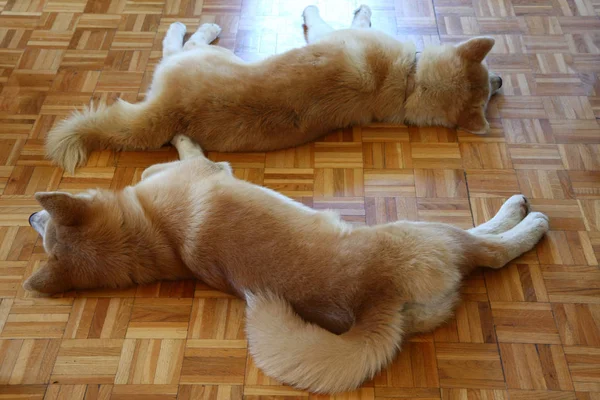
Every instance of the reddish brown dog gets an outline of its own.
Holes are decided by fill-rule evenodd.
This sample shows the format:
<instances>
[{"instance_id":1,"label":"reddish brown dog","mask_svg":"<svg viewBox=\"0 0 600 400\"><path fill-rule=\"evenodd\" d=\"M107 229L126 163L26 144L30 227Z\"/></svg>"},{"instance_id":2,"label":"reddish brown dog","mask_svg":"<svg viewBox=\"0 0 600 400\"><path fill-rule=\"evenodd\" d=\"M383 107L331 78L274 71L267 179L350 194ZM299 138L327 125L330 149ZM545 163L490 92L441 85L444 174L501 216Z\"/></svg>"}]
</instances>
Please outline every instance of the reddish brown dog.
<instances>
[{"instance_id":1,"label":"reddish brown dog","mask_svg":"<svg viewBox=\"0 0 600 400\"><path fill-rule=\"evenodd\" d=\"M185 133L199 143L205 151L266 151L290 147L311 141L334 129L377 121L423 125L457 126L474 133L486 133L490 129L484 113L490 97L501 85L501 78L488 72L482 61L494 44L494 39L485 37L475 38L456 46L448 45L427 47L417 58L414 44L402 42L370 28L370 10L363 5L356 13L351 29L333 31L320 17L316 7L308 7L304 12L308 45L258 62L246 63L227 49L209 45L221 31L216 24L205 24L183 45L186 26L175 22L169 29L163 43L163 59L154 74L151 90L144 102L136 104L119 101L111 106L77 113L56 126L49 134L47 140L47 155L70 172L86 161L90 150L104 148L126 150L158 148L169 141L176 133Z\"/></svg>"},{"instance_id":2,"label":"reddish brown dog","mask_svg":"<svg viewBox=\"0 0 600 400\"><path fill-rule=\"evenodd\" d=\"M491 221L467 231L446 224L400 221L372 227L353 227L331 212L318 212L268 189L234 178L228 164L212 162L203 156L200 148L186 137L178 136L173 140L182 161L152 166L144 172L141 183L118 192L92 191L74 196L66 193L40 193L35 195L45 210L31 216L31 224L42 236L50 260L24 283L26 289L50 293L82 288L121 287L164 279L197 278L218 289L232 293L247 300L247 333L250 351L257 365L270 375L286 383L317 392L333 393L355 388L391 361L406 335L431 330L449 318L459 298L461 279L477 266L499 268L533 247L548 229L548 219L539 212L528 213L528 201L521 195L512 196Z\"/></svg>"}]
</instances>

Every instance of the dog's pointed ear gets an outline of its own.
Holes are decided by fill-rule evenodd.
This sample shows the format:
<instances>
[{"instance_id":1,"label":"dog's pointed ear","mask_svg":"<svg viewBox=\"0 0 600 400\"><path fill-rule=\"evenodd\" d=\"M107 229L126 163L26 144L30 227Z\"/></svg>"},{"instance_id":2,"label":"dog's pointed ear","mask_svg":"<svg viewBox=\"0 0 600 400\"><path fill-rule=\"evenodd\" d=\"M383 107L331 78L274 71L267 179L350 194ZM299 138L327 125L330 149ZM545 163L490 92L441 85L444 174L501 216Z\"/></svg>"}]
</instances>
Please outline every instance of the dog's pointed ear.
<instances>
[{"instance_id":1,"label":"dog's pointed ear","mask_svg":"<svg viewBox=\"0 0 600 400\"><path fill-rule=\"evenodd\" d=\"M42 266L29 277L23 284L23 289L30 291L35 291L47 294L54 294L64 292L70 290L72 286L70 278L61 267L56 257L51 257L46 264Z\"/></svg>"},{"instance_id":2,"label":"dog's pointed ear","mask_svg":"<svg viewBox=\"0 0 600 400\"><path fill-rule=\"evenodd\" d=\"M88 200L63 192L39 192L35 194L35 198L50 215L54 221L61 225L75 225L80 222L89 206Z\"/></svg>"},{"instance_id":3,"label":"dog's pointed ear","mask_svg":"<svg viewBox=\"0 0 600 400\"><path fill-rule=\"evenodd\" d=\"M462 43L457 46L458 53L462 58L467 59L471 61L479 63L483 61L486 56L491 50L495 43L495 39L491 37L477 37L466 41Z\"/></svg>"},{"instance_id":4,"label":"dog's pointed ear","mask_svg":"<svg viewBox=\"0 0 600 400\"><path fill-rule=\"evenodd\" d=\"M486 134L490 132L490 127L482 108L474 108L468 113L463 114L459 121L458 126L463 129L471 133L478 134Z\"/></svg>"}]
</instances>

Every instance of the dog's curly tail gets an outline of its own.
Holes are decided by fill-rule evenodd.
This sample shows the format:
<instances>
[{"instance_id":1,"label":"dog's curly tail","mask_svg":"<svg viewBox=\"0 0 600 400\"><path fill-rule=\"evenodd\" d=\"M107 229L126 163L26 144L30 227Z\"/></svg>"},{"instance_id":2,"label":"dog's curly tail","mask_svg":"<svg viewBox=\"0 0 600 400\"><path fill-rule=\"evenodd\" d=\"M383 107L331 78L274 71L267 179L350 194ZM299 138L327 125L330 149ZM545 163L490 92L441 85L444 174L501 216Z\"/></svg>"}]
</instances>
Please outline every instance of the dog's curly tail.
<instances>
[{"instance_id":1,"label":"dog's curly tail","mask_svg":"<svg viewBox=\"0 0 600 400\"><path fill-rule=\"evenodd\" d=\"M403 319L398 309L391 303L389 309L378 308L364 316L347 332L340 335L336 335L316 325L308 323L295 313L290 304L279 296L268 294L254 294L246 293L247 307L247 335L249 343L249 350L258 366L268 375L288 384L317 393L334 393L356 389L366 380L371 378L392 360L400 346L403 333Z\"/></svg>"},{"instance_id":2,"label":"dog's curly tail","mask_svg":"<svg viewBox=\"0 0 600 400\"><path fill-rule=\"evenodd\" d=\"M68 118L58 123L49 133L46 139L46 153L48 157L69 172L74 172L75 168L85 163L89 154L93 150L108 148L116 150L138 150L159 147L170 139L171 131L159 125L160 118L152 104L148 102L133 104L120 100L109 106L87 107L82 111L77 111Z\"/></svg>"}]
</instances>

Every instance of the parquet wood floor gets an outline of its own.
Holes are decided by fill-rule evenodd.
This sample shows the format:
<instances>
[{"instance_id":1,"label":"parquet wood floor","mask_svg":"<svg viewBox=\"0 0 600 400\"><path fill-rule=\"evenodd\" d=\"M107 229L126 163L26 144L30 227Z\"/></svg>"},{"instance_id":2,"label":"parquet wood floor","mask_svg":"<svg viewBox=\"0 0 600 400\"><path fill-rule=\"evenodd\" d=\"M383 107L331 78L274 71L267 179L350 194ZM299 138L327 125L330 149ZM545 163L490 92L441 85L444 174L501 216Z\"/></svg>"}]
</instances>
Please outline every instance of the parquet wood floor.
<instances>
[{"instance_id":1,"label":"parquet wood floor","mask_svg":"<svg viewBox=\"0 0 600 400\"><path fill-rule=\"evenodd\" d=\"M463 300L454 319L434 332L408 340L396 362L360 390L336 397L351 400L391 399L498 400L600 400L600 123L600 0L366 0L374 11L373 26L418 44L451 43L482 33L497 39L488 64L504 78L503 93L493 99L488 111L493 133L482 137L447 129L376 125L336 131L314 144L266 154L209 154L215 160L230 160L238 177L275 189L317 209L334 208L355 224L372 224L401 219L444 221L466 228L490 218L508 196L522 192L530 198L534 208L551 215L551 231L538 247L502 270L477 272L465 283ZM244 335L243 303L193 281L157 284L111 292L69 293L57 298L41 298L22 290L20 283L45 260L41 242L26 220L38 208L32 194L46 190L77 191L91 187L118 189L137 181L146 166L177 157L173 149L119 154L95 152L86 166L70 176L44 159L43 139L52 125L75 108L94 100L111 102L119 96L132 102L143 98L161 54L161 41L170 22L183 21L191 30L203 22L216 22L224 28L219 44L252 61L303 44L300 14L310 0L0 0L0 399L120 399L287 400L300 399L325 400L325 396L316 396L287 388L261 374L248 355ZM348 26L357 1L319 0L323 16L336 27Z\"/></svg>"}]
</instances>

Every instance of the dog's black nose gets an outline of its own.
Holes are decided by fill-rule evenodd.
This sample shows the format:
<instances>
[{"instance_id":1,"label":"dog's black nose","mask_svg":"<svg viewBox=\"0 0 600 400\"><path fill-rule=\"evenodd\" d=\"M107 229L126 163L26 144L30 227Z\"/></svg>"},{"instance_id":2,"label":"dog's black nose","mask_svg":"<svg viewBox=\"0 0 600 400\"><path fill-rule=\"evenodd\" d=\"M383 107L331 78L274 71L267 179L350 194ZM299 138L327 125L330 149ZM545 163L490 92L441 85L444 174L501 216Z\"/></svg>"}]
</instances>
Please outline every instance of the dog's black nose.
<instances>
[{"instance_id":1,"label":"dog's black nose","mask_svg":"<svg viewBox=\"0 0 600 400\"><path fill-rule=\"evenodd\" d=\"M501 88L502 86L502 79L499 75L498 77L499 81L499 85L498 88Z\"/></svg>"},{"instance_id":2,"label":"dog's black nose","mask_svg":"<svg viewBox=\"0 0 600 400\"><path fill-rule=\"evenodd\" d=\"M37 212L35 212L31 214L28 220L28 221L30 225L31 227L32 225L32 224L31 220L33 216L37 214Z\"/></svg>"}]
</instances>

